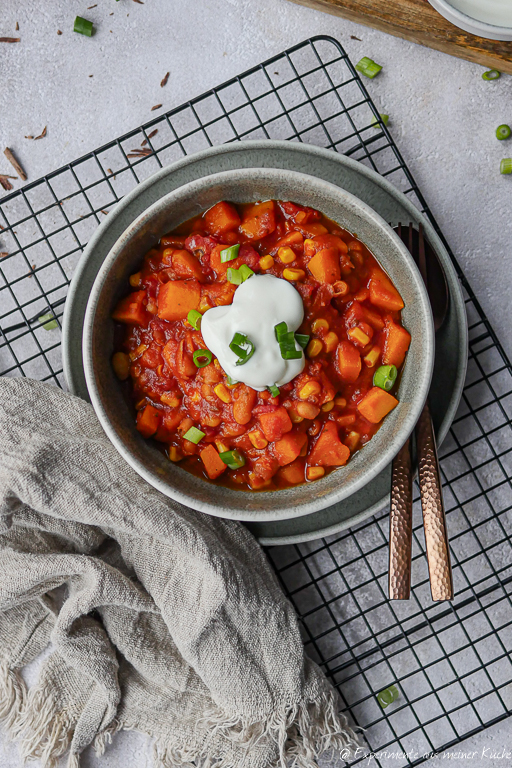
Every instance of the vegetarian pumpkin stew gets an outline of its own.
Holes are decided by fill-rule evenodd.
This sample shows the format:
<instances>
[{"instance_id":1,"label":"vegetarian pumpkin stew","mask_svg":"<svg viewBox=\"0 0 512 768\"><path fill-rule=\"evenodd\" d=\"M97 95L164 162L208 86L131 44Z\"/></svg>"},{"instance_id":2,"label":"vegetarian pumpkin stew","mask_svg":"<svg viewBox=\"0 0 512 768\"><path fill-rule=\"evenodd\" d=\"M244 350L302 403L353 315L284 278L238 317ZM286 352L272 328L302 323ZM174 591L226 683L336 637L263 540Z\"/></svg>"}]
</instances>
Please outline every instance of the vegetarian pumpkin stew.
<instances>
[{"instance_id":1,"label":"vegetarian pumpkin stew","mask_svg":"<svg viewBox=\"0 0 512 768\"><path fill-rule=\"evenodd\" d=\"M235 489L276 490L315 480L341 466L374 436L386 415L397 406L397 378L410 343L410 335L401 323L402 297L363 242L316 210L287 202L272 200L245 205L221 202L165 237L146 256L139 272L130 276L131 293L120 301L112 316L117 324L115 352L112 362L117 377L127 383L136 411L136 425L142 436L158 440L169 459L194 474Z\"/></svg>"}]
</instances>

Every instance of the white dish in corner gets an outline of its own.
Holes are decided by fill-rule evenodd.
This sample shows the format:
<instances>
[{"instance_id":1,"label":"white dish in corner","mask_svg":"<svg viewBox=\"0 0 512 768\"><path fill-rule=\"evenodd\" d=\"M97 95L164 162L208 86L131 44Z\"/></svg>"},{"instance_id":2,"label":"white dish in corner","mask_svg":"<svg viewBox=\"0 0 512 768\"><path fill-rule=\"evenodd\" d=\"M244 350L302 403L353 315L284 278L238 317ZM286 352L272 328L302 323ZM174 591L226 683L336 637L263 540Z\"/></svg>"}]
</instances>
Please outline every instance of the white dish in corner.
<instances>
[{"instance_id":1,"label":"white dish in corner","mask_svg":"<svg viewBox=\"0 0 512 768\"><path fill-rule=\"evenodd\" d=\"M512 41L512 0L429 0L430 4L445 18L459 28L467 32L487 39L503 41Z\"/></svg>"}]
</instances>

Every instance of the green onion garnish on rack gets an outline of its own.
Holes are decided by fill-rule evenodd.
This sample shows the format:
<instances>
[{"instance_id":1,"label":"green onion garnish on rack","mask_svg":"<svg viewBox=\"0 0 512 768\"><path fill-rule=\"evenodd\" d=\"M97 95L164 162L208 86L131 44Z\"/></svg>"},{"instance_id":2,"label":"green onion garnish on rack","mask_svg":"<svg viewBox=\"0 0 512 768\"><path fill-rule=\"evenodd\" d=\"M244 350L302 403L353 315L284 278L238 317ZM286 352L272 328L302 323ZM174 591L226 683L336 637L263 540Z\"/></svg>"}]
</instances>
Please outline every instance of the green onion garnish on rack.
<instances>
[{"instance_id":1,"label":"green onion garnish on rack","mask_svg":"<svg viewBox=\"0 0 512 768\"><path fill-rule=\"evenodd\" d=\"M386 126L388 125L389 121L389 115L381 113L380 113L378 118L374 116L372 120L371 125L376 128L380 127L380 123L382 123Z\"/></svg>"},{"instance_id":2,"label":"green onion garnish on rack","mask_svg":"<svg viewBox=\"0 0 512 768\"><path fill-rule=\"evenodd\" d=\"M377 694L377 699L382 708L384 709L399 698L399 691L395 685L392 685Z\"/></svg>"},{"instance_id":3,"label":"green onion garnish on rack","mask_svg":"<svg viewBox=\"0 0 512 768\"><path fill-rule=\"evenodd\" d=\"M368 57L364 57L355 65L355 69L368 78L372 79L382 70L382 66L379 65Z\"/></svg>"},{"instance_id":4,"label":"green onion garnish on rack","mask_svg":"<svg viewBox=\"0 0 512 768\"><path fill-rule=\"evenodd\" d=\"M506 140L511 136L512 132L510 126L506 124L501 124L503 125L498 126L496 130L496 136L498 140Z\"/></svg>"},{"instance_id":5,"label":"green onion garnish on rack","mask_svg":"<svg viewBox=\"0 0 512 768\"><path fill-rule=\"evenodd\" d=\"M47 313L38 317L38 321L42 326L44 330L49 331L58 328L58 323L53 314L54 313Z\"/></svg>"},{"instance_id":6,"label":"green onion garnish on rack","mask_svg":"<svg viewBox=\"0 0 512 768\"><path fill-rule=\"evenodd\" d=\"M512 172L512 158L505 158L501 160L500 167L500 173L504 175L507 174L511 174Z\"/></svg>"},{"instance_id":7,"label":"green onion garnish on rack","mask_svg":"<svg viewBox=\"0 0 512 768\"><path fill-rule=\"evenodd\" d=\"M77 16L74 22L74 32L82 34L91 37L93 33L93 23L83 17Z\"/></svg>"},{"instance_id":8,"label":"green onion garnish on rack","mask_svg":"<svg viewBox=\"0 0 512 768\"><path fill-rule=\"evenodd\" d=\"M486 80L487 81L496 80L500 78L501 77L501 73L497 70L496 69L492 69L487 71L482 74L482 79Z\"/></svg>"}]
</instances>

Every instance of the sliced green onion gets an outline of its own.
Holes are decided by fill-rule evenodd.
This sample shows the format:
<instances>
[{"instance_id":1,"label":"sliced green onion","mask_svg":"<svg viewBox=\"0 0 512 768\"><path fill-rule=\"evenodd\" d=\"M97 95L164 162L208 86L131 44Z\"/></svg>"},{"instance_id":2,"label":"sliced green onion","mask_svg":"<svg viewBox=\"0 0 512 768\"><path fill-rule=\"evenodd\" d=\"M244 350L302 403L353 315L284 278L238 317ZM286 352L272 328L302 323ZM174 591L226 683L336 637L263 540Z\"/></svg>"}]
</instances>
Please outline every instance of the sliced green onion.
<instances>
[{"instance_id":1,"label":"sliced green onion","mask_svg":"<svg viewBox=\"0 0 512 768\"><path fill-rule=\"evenodd\" d=\"M185 434L183 438L195 444L199 443L205 435L205 433L195 427L191 427Z\"/></svg>"},{"instance_id":2,"label":"sliced green onion","mask_svg":"<svg viewBox=\"0 0 512 768\"><path fill-rule=\"evenodd\" d=\"M237 258L240 247L240 244L237 244L224 249L220 252L220 257L221 263L225 263Z\"/></svg>"},{"instance_id":3,"label":"sliced green onion","mask_svg":"<svg viewBox=\"0 0 512 768\"><path fill-rule=\"evenodd\" d=\"M200 328L202 317L201 313L197 310L190 310L187 316L187 320L192 327L196 330L199 330Z\"/></svg>"},{"instance_id":4,"label":"sliced green onion","mask_svg":"<svg viewBox=\"0 0 512 768\"><path fill-rule=\"evenodd\" d=\"M302 350L291 349L287 348L283 349L281 346L281 354L282 358L288 360L293 359L297 359L302 358L303 353Z\"/></svg>"},{"instance_id":5,"label":"sliced green onion","mask_svg":"<svg viewBox=\"0 0 512 768\"><path fill-rule=\"evenodd\" d=\"M273 397L278 397L280 394L280 389L275 384L270 386L268 388Z\"/></svg>"},{"instance_id":6,"label":"sliced green onion","mask_svg":"<svg viewBox=\"0 0 512 768\"><path fill-rule=\"evenodd\" d=\"M281 322L275 326L275 335L278 342L281 340L281 336L287 333L287 325L284 321L282 322Z\"/></svg>"},{"instance_id":7,"label":"sliced green onion","mask_svg":"<svg viewBox=\"0 0 512 768\"><path fill-rule=\"evenodd\" d=\"M375 372L373 379L373 385L383 389L386 391L390 391L395 383L397 378L397 368L393 365L385 365L379 367Z\"/></svg>"},{"instance_id":8,"label":"sliced green onion","mask_svg":"<svg viewBox=\"0 0 512 768\"><path fill-rule=\"evenodd\" d=\"M54 313L47 313L38 317L38 321L42 326L44 330L49 331L58 328L58 323L53 314Z\"/></svg>"},{"instance_id":9,"label":"sliced green onion","mask_svg":"<svg viewBox=\"0 0 512 768\"><path fill-rule=\"evenodd\" d=\"M395 685L392 685L377 694L377 699L382 708L384 709L399 698L399 691Z\"/></svg>"},{"instance_id":10,"label":"sliced green onion","mask_svg":"<svg viewBox=\"0 0 512 768\"><path fill-rule=\"evenodd\" d=\"M240 273L242 277L242 282L244 282L255 274L253 270L247 265L246 264L242 264L239 270Z\"/></svg>"},{"instance_id":11,"label":"sliced green onion","mask_svg":"<svg viewBox=\"0 0 512 768\"><path fill-rule=\"evenodd\" d=\"M193 356L193 361L195 365L199 368L204 367L211 363L212 359L212 354L209 350L205 349L202 349L194 351Z\"/></svg>"},{"instance_id":12,"label":"sliced green onion","mask_svg":"<svg viewBox=\"0 0 512 768\"><path fill-rule=\"evenodd\" d=\"M255 347L252 341L245 335L237 332L234 335L232 340L229 345L230 348L240 359L236 362L236 366L245 364L251 358L255 351ZM248 349L243 348L248 346Z\"/></svg>"},{"instance_id":13,"label":"sliced green onion","mask_svg":"<svg viewBox=\"0 0 512 768\"><path fill-rule=\"evenodd\" d=\"M230 376L226 374L226 378L229 385L232 386L236 385L239 382L235 380Z\"/></svg>"},{"instance_id":14,"label":"sliced green onion","mask_svg":"<svg viewBox=\"0 0 512 768\"><path fill-rule=\"evenodd\" d=\"M498 126L496 130L496 136L498 140L503 140L507 139L511 136L512 132L510 126L506 124L501 124L503 125Z\"/></svg>"},{"instance_id":15,"label":"sliced green onion","mask_svg":"<svg viewBox=\"0 0 512 768\"><path fill-rule=\"evenodd\" d=\"M82 34L88 36L92 36L93 30L93 23L83 17L77 16L74 22L74 32Z\"/></svg>"},{"instance_id":16,"label":"sliced green onion","mask_svg":"<svg viewBox=\"0 0 512 768\"><path fill-rule=\"evenodd\" d=\"M231 469L236 469L240 468L244 466L246 462L244 456L237 450L231 450L219 454L220 459Z\"/></svg>"},{"instance_id":17,"label":"sliced green onion","mask_svg":"<svg viewBox=\"0 0 512 768\"><path fill-rule=\"evenodd\" d=\"M382 70L382 66L379 65L369 58L368 57L364 57L355 65L355 69L367 77L372 79Z\"/></svg>"},{"instance_id":18,"label":"sliced green onion","mask_svg":"<svg viewBox=\"0 0 512 768\"><path fill-rule=\"evenodd\" d=\"M233 268L227 268L227 279L231 284L239 285L243 282L243 278L240 270Z\"/></svg>"},{"instance_id":19,"label":"sliced green onion","mask_svg":"<svg viewBox=\"0 0 512 768\"><path fill-rule=\"evenodd\" d=\"M482 79L486 80L487 81L495 80L500 78L501 74L498 70L494 69L490 69L492 70L487 71L482 74Z\"/></svg>"},{"instance_id":20,"label":"sliced green onion","mask_svg":"<svg viewBox=\"0 0 512 768\"><path fill-rule=\"evenodd\" d=\"M512 158L505 158L501 160L500 167L500 173L503 174L511 174L512 172Z\"/></svg>"},{"instance_id":21,"label":"sliced green onion","mask_svg":"<svg viewBox=\"0 0 512 768\"><path fill-rule=\"evenodd\" d=\"M295 339L300 346L304 349L306 347L309 342L310 336L306 334L302 334L296 333L295 335Z\"/></svg>"},{"instance_id":22,"label":"sliced green onion","mask_svg":"<svg viewBox=\"0 0 512 768\"><path fill-rule=\"evenodd\" d=\"M372 120L371 125L377 128L380 126L380 122L387 126L389 122L389 115L380 113L378 118L374 116Z\"/></svg>"}]
</instances>

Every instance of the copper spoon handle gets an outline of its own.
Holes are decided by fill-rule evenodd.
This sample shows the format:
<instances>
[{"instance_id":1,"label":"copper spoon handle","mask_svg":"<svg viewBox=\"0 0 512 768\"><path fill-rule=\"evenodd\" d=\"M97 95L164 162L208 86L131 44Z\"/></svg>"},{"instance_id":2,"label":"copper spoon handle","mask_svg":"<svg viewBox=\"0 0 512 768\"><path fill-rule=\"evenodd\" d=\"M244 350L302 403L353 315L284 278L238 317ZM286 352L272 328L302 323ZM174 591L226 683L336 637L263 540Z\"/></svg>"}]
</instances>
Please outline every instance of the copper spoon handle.
<instances>
[{"instance_id":1,"label":"copper spoon handle","mask_svg":"<svg viewBox=\"0 0 512 768\"><path fill-rule=\"evenodd\" d=\"M409 438L394 458L392 469L392 474L389 541L389 599L406 600L410 598L411 574L412 540L412 468L410 440Z\"/></svg>"},{"instance_id":2,"label":"copper spoon handle","mask_svg":"<svg viewBox=\"0 0 512 768\"><path fill-rule=\"evenodd\" d=\"M442 495L436 444L429 406L427 400L416 426L416 442L418 458L418 469L424 525L427 558L430 580L432 597L434 601L453 599L453 582L445 514Z\"/></svg>"}]
</instances>

